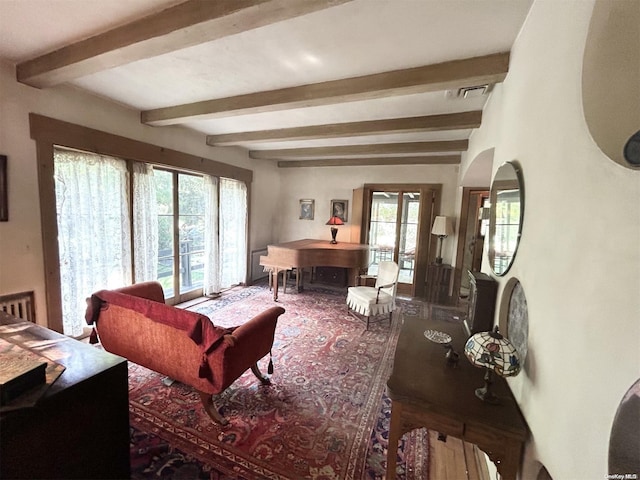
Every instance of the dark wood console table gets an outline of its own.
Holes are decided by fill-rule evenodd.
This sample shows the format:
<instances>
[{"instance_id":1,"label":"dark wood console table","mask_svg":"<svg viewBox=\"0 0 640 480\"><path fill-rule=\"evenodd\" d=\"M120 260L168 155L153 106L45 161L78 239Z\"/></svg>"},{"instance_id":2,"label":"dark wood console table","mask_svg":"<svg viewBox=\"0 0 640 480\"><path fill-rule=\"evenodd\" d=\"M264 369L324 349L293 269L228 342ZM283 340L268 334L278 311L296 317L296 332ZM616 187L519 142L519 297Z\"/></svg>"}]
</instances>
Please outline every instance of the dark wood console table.
<instances>
[{"instance_id":1,"label":"dark wood console table","mask_svg":"<svg viewBox=\"0 0 640 480\"><path fill-rule=\"evenodd\" d=\"M32 323L20 320L0 311L0 339L21 346L64 366L65 370L46 391L33 407L0 412L0 478L8 478L121 479L130 477L128 392L127 360Z\"/></svg>"},{"instance_id":2,"label":"dark wood console table","mask_svg":"<svg viewBox=\"0 0 640 480\"><path fill-rule=\"evenodd\" d=\"M392 373L387 383L387 389L392 405L386 480L396 478L397 447L399 439L403 434L416 428L424 427L437 431L443 435L450 435L476 445L490 457L505 480L515 479L520 466L523 446L528 434L526 423L505 380L497 377L492 388L502 401L498 406L486 403L475 397L475 389L483 386L484 370L471 365L464 355L463 349L466 338L461 324L407 317L400 333ZM460 358L457 367L446 366L445 351L442 345L431 342L423 336L426 329L433 329L449 333L453 338L453 345Z\"/></svg>"}]
</instances>

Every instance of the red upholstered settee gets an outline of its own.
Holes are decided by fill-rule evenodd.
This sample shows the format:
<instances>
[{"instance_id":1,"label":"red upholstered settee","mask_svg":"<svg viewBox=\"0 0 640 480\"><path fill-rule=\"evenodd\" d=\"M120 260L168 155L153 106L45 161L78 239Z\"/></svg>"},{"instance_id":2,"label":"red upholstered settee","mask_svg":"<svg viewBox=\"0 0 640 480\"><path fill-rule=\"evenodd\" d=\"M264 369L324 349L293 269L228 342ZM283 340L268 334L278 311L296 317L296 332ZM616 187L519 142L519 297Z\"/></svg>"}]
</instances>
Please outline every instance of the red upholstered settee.
<instances>
[{"instance_id":1,"label":"red upholstered settee","mask_svg":"<svg viewBox=\"0 0 640 480\"><path fill-rule=\"evenodd\" d=\"M215 326L209 318L195 312L181 309L165 304L163 288L158 282L145 282L114 290L102 290L93 294L88 302L87 323L95 325L95 330L104 349L195 388L200 394L204 408L212 419L223 424L227 423L213 403L212 395L220 394L249 368L265 384L269 384L269 378L263 375L258 368L257 362L271 352L278 317L286 311L280 307L271 307L240 326L228 329Z\"/></svg>"}]
</instances>

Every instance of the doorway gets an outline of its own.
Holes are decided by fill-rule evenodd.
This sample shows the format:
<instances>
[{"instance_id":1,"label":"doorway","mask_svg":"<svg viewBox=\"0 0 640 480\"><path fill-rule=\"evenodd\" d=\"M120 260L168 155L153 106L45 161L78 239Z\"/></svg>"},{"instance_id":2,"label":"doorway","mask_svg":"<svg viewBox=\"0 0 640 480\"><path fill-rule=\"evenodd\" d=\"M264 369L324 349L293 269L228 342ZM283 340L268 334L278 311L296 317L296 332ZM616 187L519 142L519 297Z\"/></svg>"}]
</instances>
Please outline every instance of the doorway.
<instances>
[{"instance_id":1,"label":"doorway","mask_svg":"<svg viewBox=\"0 0 640 480\"><path fill-rule=\"evenodd\" d=\"M437 185L412 184L381 185L365 185L363 191L362 228L360 242L369 245L369 258L367 274L376 275L378 266L381 261L390 260L394 261L400 266L398 293L411 296L424 296L426 268L429 258L433 257L432 239L429 230L437 203L439 203L441 186Z\"/></svg>"},{"instance_id":2,"label":"doorway","mask_svg":"<svg viewBox=\"0 0 640 480\"><path fill-rule=\"evenodd\" d=\"M189 300L202 295L205 251L205 197L204 180L202 176L155 168L154 173L158 218L158 236L157 281L162 284L168 303L177 303Z\"/></svg>"},{"instance_id":3,"label":"doorway","mask_svg":"<svg viewBox=\"0 0 640 480\"><path fill-rule=\"evenodd\" d=\"M485 236L488 231L489 215L489 190L483 189L464 188L463 191L456 261L454 284L454 292L460 298L467 298L470 287L467 271L476 272L481 270Z\"/></svg>"}]
</instances>

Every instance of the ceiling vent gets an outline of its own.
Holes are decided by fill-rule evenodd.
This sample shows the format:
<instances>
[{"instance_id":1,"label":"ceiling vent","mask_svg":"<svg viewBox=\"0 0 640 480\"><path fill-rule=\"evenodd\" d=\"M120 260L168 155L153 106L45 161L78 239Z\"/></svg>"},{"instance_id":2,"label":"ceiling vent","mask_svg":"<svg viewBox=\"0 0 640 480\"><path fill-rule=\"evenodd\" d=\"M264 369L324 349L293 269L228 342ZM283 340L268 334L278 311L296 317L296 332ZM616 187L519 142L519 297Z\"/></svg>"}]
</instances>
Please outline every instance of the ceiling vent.
<instances>
[{"instance_id":1,"label":"ceiling vent","mask_svg":"<svg viewBox=\"0 0 640 480\"><path fill-rule=\"evenodd\" d=\"M480 97L488 94L491 90L492 85L485 84L483 85L479 85L463 87L456 90L449 90L445 91L445 97L448 98L453 99L457 98L468 99Z\"/></svg>"},{"instance_id":2,"label":"ceiling vent","mask_svg":"<svg viewBox=\"0 0 640 480\"><path fill-rule=\"evenodd\" d=\"M484 84L486 85L481 85L461 88L458 92L458 96L464 98L473 98L482 96L489 92L489 84Z\"/></svg>"}]
</instances>

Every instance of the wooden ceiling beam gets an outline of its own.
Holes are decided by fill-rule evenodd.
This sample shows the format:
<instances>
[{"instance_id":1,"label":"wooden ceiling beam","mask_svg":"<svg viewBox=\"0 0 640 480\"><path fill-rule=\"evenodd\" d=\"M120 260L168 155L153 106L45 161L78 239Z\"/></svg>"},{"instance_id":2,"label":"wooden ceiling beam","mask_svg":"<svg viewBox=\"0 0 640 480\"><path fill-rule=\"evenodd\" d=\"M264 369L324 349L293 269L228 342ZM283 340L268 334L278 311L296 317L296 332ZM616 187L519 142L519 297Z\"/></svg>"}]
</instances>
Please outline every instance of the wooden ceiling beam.
<instances>
[{"instance_id":1,"label":"wooden ceiling beam","mask_svg":"<svg viewBox=\"0 0 640 480\"><path fill-rule=\"evenodd\" d=\"M495 54L363 76L241 95L143 111L141 115L141 123L157 126L173 125L189 121L261 113L355 101L368 100L396 95L404 95L437 91L502 82L508 72L510 53L505 52Z\"/></svg>"},{"instance_id":2,"label":"wooden ceiling beam","mask_svg":"<svg viewBox=\"0 0 640 480\"><path fill-rule=\"evenodd\" d=\"M293 141L332 138L338 138L362 136L389 133L405 133L471 129L480 127L483 112L479 110L460 113L366 121L359 122L330 124L259 131L242 132L207 136L206 143L211 146L226 146L262 142Z\"/></svg>"},{"instance_id":3,"label":"wooden ceiling beam","mask_svg":"<svg viewBox=\"0 0 640 480\"><path fill-rule=\"evenodd\" d=\"M455 165L461 163L461 155L433 155L431 156L392 157L353 158L333 159L301 160L278 161L276 165L280 168L322 167L368 166L401 165Z\"/></svg>"},{"instance_id":4,"label":"wooden ceiling beam","mask_svg":"<svg viewBox=\"0 0 640 480\"><path fill-rule=\"evenodd\" d=\"M468 146L468 140L456 140L452 141L408 142L399 143L331 146L300 148L263 150L253 150L249 151L250 158L259 159L279 159L355 155L403 154L412 153L462 152L467 150Z\"/></svg>"},{"instance_id":5,"label":"wooden ceiling beam","mask_svg":"<svg viewBox=\"0 0 640 480\"><path fill-rule=\"evenodd\" d=\"M139 60L186 48L344 3L353 0L250 0L216 1L188 0L182 3L97 35L65 46L57 50L17 65L17 81L40 89Z\"/></svg>"}]
</instances>

